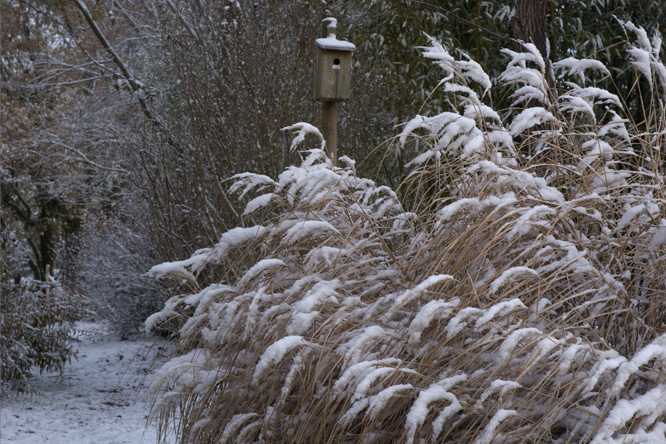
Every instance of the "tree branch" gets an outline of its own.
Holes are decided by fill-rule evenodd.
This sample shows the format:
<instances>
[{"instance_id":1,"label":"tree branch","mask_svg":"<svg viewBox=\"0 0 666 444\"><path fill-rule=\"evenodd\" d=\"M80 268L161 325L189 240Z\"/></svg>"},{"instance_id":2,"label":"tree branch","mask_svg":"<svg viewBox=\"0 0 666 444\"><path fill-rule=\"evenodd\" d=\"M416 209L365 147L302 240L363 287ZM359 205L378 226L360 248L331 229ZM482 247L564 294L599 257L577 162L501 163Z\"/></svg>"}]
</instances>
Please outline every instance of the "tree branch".
<instances>
[{"instance_id":1,"label":"tree branch","mask_svg":"<svg viewBox=\"0 0 666 444\"><path fill-rule=\"evenodd\" d=\"M134 79L129 70L105 37L95 22L86 6L82 0L74 0L77 6L90 26L93 32L99 41L109 54L114 62L120 70L135 94L141 106L144 115L151 121L160 126L159 122L155 118L144 97L142 96L144 88Z\"/></svg>"}]
</instances>

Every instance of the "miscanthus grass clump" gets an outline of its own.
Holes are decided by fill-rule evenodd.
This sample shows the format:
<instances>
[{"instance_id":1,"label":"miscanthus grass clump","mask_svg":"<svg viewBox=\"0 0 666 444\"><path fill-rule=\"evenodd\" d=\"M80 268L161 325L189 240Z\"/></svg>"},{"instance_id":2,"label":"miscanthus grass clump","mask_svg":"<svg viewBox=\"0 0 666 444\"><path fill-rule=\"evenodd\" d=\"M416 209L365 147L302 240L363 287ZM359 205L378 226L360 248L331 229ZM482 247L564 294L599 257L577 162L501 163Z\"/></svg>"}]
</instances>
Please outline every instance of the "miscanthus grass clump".
<instances>
[{"instance_id":1,"label":"miscanthus grass clump","mask_svg":"<svg viewBox=\"0 0 666 444\"><path fill-rule=\"evenodd\" d=\"M246 200L245 225L226 232L215 246L195 252L189 259L155 266L149 274L179 278L191 291L170 299L163 310L147 320L148 331L170 322L180 325L178 354L159 371L152 414L165 434L172 426L181 443L366 442L555 443L666 442L666 227L664 173L666 68L659 59L661 40L626 22L632 64L653 91L648 122L630 121L622 98L594 85L609 72L599 61L568 59L553 64L566 89L555 91L544 78L545 62L534 46L526 43L522 52L505 50L509 64L497 83L512 88L515 108L498 112L491 107L492 82L475 61L456 59L434 39L424 53L445 71L438 92L451 106L437 116L416 116L395 139L395 148L411 159L411 174L397 191L356 175L353 160L343 157L335 168L320 148L305 152L303 161L274 178L248 173L237 176L233 190ZM318 130L306 124L297 124L297 142Z\"/></svg>"}]
</instances>

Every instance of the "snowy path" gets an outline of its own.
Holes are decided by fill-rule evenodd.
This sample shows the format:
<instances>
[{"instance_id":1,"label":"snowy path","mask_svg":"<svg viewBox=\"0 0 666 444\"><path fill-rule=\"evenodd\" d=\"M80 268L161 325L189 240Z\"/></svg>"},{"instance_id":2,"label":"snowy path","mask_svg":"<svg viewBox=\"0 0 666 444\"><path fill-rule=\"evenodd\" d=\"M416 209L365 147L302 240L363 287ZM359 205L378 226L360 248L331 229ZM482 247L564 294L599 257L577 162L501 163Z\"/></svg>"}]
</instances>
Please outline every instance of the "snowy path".
<instances>
[{"instance_id":1,"label":"snowy path","mask_svg":"<svg viewBox=\"0 0 666 444\"><path fill-rule=\"evenodd\" d=\"M17 395L2 401L0 416L0 443L42 444L147 444L156 442L156 430L154 426L146 427L146 419L149 409L147 402L147 389L158 366L153 365L160 354L160 344L149 341L117 341L103 334L103 330L97 324L79 324L79 328L84 332L78 345L79 357L66 366L62 376L57 373L45 373L31 378L31 386L34 392L27 395Z\"/></svg>"}]
</instances>

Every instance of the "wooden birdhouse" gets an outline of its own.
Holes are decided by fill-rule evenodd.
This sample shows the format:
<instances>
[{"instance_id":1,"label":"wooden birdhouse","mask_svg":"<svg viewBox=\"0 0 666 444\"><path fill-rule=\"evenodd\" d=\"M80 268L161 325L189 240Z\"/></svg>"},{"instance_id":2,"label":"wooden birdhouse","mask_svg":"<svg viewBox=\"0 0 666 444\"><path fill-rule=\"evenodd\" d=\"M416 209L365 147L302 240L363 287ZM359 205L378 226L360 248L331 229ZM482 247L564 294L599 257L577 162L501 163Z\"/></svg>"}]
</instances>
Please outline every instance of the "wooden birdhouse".
<instances>
[{"instance_id":1,"label":"wooden birdhouse","mask_svg":"<svg viewBox=\"0 0 666 444\"><path fill-rule=\"evenodd\" d=\"M327 36L315 40L316 50L314 84L314 99L324 102L337 102L349 99L351 87L351 75L352 53L356 48L351 42L336 39L337 22L335 18L323 19L327 26Z\"/></svg>"}]
</instances>

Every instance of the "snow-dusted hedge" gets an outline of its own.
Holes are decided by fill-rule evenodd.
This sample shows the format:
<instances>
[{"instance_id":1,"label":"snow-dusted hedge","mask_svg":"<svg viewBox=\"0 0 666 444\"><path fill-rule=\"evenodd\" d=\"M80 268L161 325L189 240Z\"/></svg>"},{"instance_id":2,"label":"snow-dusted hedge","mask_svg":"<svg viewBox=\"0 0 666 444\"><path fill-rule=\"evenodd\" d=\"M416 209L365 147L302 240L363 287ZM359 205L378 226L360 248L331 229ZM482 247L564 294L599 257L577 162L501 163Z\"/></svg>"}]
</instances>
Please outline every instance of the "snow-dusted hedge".
<instances>
[{"instance_id":1,"label":"snow-dusted hedge","mask_svg":"<svg viewBox=\"0 0 666 444\"><path fill-rule=\"evenodd\" d=\"M75 340L74 323L83 313L80 299L75 295L65 292L56 282L48 283L18 277L23 259L24 249L12 230L7 228L2 231L2 243L0 263L2 270L0 281L0 374L1 378L0 393L11 387L20 391L32 371L60 371L75 354L73 344Z\"/></svg>"},{"instance_id":2,"label":"snow-dusted hedge","mask_svg":"<svg viewBox=\"0 0 666 444\"><path fill-rule=\"evenodd\" d=\"M629 24L624 25L638 43L628 49L638 71L649 77L654 93L654 121L638 125L623 119L623 100L593 83L609 73L599 62L569 59L554 65L556 74L572 80L566 91L553 91L544 79L544 61L531 43L520 53L506 50L510 62L499 83L513 86L517 109L499 112L490 107L492 84L479 65L469 60L456 60L435 39L424 52L445 70L442 92L451 104L450 110L437 116L418 116L403 128L397 148L413 154L413 173L398 191L356 176L353 161L343 157L335 168L319 148L308 152L301 165L290 167L276 179L248 173L236 177L235 191L249 198L245 212L247 225L226 232L216 246L195 252L190 259L153 267L153 276L176 276L195 290L170 299L163 310L148 319L148 330L175 319L181 321L179 353L159 371L153 415L166 431L173 420L181 443L320 442L562 442L666 442L666 215L664 203L664 98L666 71L658 56L661 42ZM299 137L313 128L301 124Z\"/></svg>"}]
</instances>

